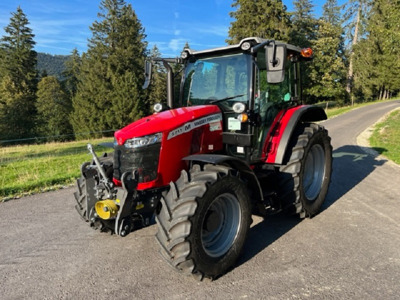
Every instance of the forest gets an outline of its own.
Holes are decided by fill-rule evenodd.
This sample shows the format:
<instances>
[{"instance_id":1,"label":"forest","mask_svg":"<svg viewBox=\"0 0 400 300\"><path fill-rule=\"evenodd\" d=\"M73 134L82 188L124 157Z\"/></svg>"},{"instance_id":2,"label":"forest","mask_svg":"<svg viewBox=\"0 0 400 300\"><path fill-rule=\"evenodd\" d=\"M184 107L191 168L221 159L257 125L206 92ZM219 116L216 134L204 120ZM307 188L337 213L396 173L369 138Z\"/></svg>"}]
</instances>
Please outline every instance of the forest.
<instances>
[{"instance_id":1,"label":"forest","mask_svg":"<svg viewBox=\"0 0 400 300\"><path fill-rule=\"evenodd\" d=\"M63 75L65 68L65 62L69 60L69 56L67 55L53 55L45 53L42 53L38 52L37 55L37 64L36 68L38 73L41 78L43 77L50 76L54 76L61 80L63 80Z\"/></svg>"},{"instance_id":2,"label":"forest","mask_svg":"<svg viewBox=\"0 0 400 300\"><path fill-rule=\"evenodd\" d=\"M62 76L40 70L47 70L46 66L38 66L40 53L35 52L35 38L26 15L20 6L11 15L10 21L4 29L5 33L0 39L0 146L19 143L57 141L109 136L117 129L150 113L152 104L166 100L166 76L164 68L155 64L150 89L142 90L144 79L143 68L145 59L163 57L156 45L149 50L144 28L132 5L122 0L100 0L98 18L89 26L93 36L89 38L86 52L80 53L75 49L71 49L71 55L59 58L65 60ZM397 96L400 90L400 7L399 1L383 0L350 0L343 6L339 6L336 0L326 0L321 16L315 17L313 1L307 0L293 1L294 10L289 12L281 0L232 0L230 16L232 20L227 35L226 43L234 44L246 37L255 36L283 41L302 47L311 47L314 52L314 60L303 68L303 89L304 101L309 104L332 101L341 105L349 105L378 99L382 100Z\"/></svg>"}]
</instances>

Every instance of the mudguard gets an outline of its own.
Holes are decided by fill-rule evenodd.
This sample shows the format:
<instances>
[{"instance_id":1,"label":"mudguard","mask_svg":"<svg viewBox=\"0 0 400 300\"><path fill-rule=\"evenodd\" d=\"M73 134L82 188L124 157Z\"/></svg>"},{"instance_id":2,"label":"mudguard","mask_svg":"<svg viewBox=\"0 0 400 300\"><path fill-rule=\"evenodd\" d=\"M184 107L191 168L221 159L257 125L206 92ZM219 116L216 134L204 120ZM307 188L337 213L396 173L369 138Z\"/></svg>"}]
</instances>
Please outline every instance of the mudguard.
<instances>
[{"instance_id":1,"label":"mudguard","mask_svg":"<svg viewBox=\"0 0 400 300\"><path fill-rule=\"evenodd\" d=\"M269 149L267 151L266 163L281 165L285 163L284 161L285 155L288 149L287 148L293 133L299 123L305 123L321 121L327 119L327 115L323 109L319 107L311 105L304 105L288 109L283 114L279 114L275 120L268 138L266 144L265 149Z\"/></svg>"},{"instance_id":2,"label":"mudguard","mask_svg":"<svg viewBox=\"0 0 400 300\"><path fill-rule=\"evenodd\" d=\"M239 158L231 156L215 154L197 154L184 157L183 160L194 162L196 161L205 163L218 165L218 164L222 165L223 164L228 165L234 169L239 171L242 176L247 179L251 188L255 193L253 196L255 200L264 201L263 196L262 189L256 175L247 163Z\"/></svg>"}]
</instances>

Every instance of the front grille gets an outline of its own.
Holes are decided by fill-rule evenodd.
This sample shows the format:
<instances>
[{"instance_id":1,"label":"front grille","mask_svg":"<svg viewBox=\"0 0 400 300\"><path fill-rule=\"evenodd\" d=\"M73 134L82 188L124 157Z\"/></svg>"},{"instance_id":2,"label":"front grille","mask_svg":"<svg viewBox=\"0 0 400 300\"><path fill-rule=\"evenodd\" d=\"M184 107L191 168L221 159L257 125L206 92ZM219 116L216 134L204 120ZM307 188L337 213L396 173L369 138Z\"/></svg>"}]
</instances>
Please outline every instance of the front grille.
<instances>
[{"instance_id":1,"label":"front grille","mask_svg":"<svg viewBox=\"0 0 400 300\"><path fill-rule=\"evenodd\" d=\"M126 148L125 146L116 146L114 150L114 173L113 175L115 179L120 180L124 172L131 172L136 169L139 174L139 183L148 182L157 179L157 174L159 159L161 143L151 145L133 149Z\"/></svg>"}]
</instances>

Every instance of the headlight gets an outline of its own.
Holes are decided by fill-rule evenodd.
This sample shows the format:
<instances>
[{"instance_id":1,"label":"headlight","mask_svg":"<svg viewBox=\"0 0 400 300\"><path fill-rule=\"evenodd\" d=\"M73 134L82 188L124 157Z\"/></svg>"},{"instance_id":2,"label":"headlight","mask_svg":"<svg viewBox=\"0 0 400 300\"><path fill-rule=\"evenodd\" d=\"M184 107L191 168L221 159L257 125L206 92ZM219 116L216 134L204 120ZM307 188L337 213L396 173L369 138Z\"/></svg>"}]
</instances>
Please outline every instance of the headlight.
<instances>
[{"instance_id":1,"label":"headlight","mask_svg":"<svg viewBox=\"0 0 400 300\"><path fill-rule=\"evenodd\" d=\"M233 106L232 108L235 113L240 113L244 112L246 108L245 104L240 102L236 102Z\"/></svg>"},{"instance_id":2,"label":"headlight","mask_svg":"<svg viewBox=\"0 0 400 300\"><path fill-rule=\"evenodd\" d=\"M160 143L162 139L162 133L157 133L153 135L151 135L130 139L126 140L125 144L124 144L126 148L137 148L150 145L157 143Z\"/></svg>"}]
</instances>

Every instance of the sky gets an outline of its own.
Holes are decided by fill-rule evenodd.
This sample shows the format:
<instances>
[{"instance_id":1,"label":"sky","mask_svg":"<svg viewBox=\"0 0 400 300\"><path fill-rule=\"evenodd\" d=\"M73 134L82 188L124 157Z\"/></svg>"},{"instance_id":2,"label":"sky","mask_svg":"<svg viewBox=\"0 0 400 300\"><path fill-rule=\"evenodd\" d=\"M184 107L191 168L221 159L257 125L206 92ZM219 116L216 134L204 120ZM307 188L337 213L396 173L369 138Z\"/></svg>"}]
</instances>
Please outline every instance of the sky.
<instances>
[{"instance_id":1,"label":"sky","mask_svg":"<svg viewBox=\"0 0 400 300\"><path fill-rule=\"evenodd\" d=\"M228 13L235 10L230 6L234 1L227 0L125 0L131 4L145 30L149 50L156 44L163 57L177 57L187 41L191 48L198 50L223 46L227 38L230 24L233 20ZM4 28L10 23L10 19L19 6L28 18L34 37L36 51L57 55L69 55L75 47L81 54L87 51L87 41L93 35L89 28L97 19L101 0L1 0L0 5L0 36L5 36ZM314 0L314 14L319 17L325 0ZM293 10L292 0L283 0L289 11ZM338 4L344 4L345 0L338 0Z\"/></svg>"}]
</instances>

